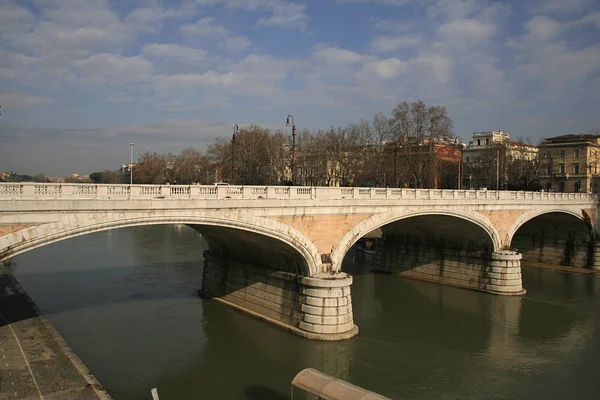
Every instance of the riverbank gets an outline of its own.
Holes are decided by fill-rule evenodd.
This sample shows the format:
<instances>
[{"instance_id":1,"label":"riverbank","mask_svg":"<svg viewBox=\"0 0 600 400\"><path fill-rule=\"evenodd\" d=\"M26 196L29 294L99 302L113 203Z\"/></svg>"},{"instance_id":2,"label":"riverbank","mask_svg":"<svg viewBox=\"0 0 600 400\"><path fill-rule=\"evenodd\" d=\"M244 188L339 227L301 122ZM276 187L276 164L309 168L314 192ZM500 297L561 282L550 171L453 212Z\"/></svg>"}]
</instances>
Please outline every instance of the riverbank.
<instances>
[{"instance_id":1,"label":"riverbank","mask_svg":"<svg viewBox=\"0 0 600 400\"><path fill-rule=\"evenodd\" d=\"M0 399L62 399L83 400L98 399L107 400L112 399L92 374L70 348L61 336L53 327L12 275L5 271L0 272Z\"/></svg>"}]
</instances>

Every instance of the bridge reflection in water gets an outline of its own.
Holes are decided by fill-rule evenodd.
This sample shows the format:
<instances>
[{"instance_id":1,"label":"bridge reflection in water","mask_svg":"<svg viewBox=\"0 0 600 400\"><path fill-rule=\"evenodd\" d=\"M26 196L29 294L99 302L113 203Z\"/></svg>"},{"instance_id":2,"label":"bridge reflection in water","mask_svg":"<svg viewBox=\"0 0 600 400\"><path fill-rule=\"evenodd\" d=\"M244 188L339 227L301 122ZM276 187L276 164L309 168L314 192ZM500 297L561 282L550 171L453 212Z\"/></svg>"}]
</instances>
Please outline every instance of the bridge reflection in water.
<instances>
[{"instance_id":1,"label":"bridge reflection in water","mask_svg":"<svg viewBox=\"0 0 600 400\"><path fill-rule=\"evenodd\" d=\"M17 260L16 275L81 358L117 400L147 397L151 387L158 387L162 398L211 398L286 399L289 395L289 383L297 372L308 366L392 398L430 399L448 396L452 398L597 398L600 339L597 309L600 305L600 279L523 267L524 280L529 290L525 297L502 297L370 272L370 261L352 250L344 260L343 270L354 275L354 314L362 334L351 340L338 342L316 342L299 338L216 302L199 299L194 295L201 278L203 241L193 230L158 226L116 230L102 233L79 237L23 254Z\"/></svg>"}]
</instances>

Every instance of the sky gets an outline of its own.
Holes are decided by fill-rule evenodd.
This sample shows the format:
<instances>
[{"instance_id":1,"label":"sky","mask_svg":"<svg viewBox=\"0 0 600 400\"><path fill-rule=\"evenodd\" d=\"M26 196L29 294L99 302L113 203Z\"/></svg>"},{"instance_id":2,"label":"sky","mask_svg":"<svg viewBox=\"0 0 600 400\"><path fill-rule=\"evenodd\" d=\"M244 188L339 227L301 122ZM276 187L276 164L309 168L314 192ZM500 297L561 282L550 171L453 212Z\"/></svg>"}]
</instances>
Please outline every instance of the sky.
<instances>
[{"instance_id":1,"label":"sky","mask_svg":"<svg viewBox=\"0 0 600 400\"><path fill-rule=\"evenodd\" d=\"M474 131L505 129L513 138L529 136L534 144L544 137L573 133L587 133L600 126L600 0L312 0L307 2L279 0L0 0L0 171L63 176L118 168L129 160L131 141L136 155L146 151L178 153L189 145L202 150L219 137L230 138L235 124L243 126L253 123L289 132L285 125L287 114L292 114L298 129L323 129L371 118L377 112L388 114L398 102L421 99L428 104L445 106L454 123L453 132L467 142Z\"/></svg>"}]
</instances>

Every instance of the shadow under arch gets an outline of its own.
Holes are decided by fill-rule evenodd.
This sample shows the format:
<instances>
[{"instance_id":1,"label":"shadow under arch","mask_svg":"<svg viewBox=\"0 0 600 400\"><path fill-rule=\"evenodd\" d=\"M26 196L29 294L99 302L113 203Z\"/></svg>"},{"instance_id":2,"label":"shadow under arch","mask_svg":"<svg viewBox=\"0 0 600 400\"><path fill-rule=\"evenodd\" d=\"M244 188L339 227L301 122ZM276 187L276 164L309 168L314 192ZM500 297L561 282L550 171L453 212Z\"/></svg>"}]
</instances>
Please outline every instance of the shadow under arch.
<instances>
[{"instance_id":1,"label":"shadow under arch","mask_svg":"<svg viewBox=\"0 0 600 400\"><path fill-rule=\"evenodd\" d=\"M557 209L541 210L534 210L528 211L519 216L507 232L507 238L506 243L511 244L515 234L521 227L535 218L548 214L561 214L570 215L582 221L591 232L592 228L591 222L587 219L582 210L578 209L556 208Z\"/></svg>"},{"instance_id":2,"label":"shadow under arch","mask_svg":"<svg viewBox=\"0 0 600 400\"><path fill-rule=\"evenodd\" d=\"M398 221L415 217L427 216L436 217L434 216L451 217L471 223L479 228L487 234L492 245L491 251L499 251L502 247L499 233L495 227L489 219L483 215L476 212L447 210L426 210L428 211L393 212L378 214L366 219L357 225L344 236L331 254L332 270L340 270L343 259L348 250L360 239L367 234L375 229L384 227Z\"/></svg>"},{"instance_id":3,"label":"shadow under arch","mask_svg":"<svg viewBox=\"0 0 600 400\"><path fill-rule=\"evenodd\" d=\"M304 261L299 272L306 277L318 273L318 267L320 263L320 255L315 245L303 234L290 226L274 220L258 217L254 217L246 220L201 216L144 216L140 217L114 219L100 222L96 219L85 221L75 226L73 219L68 222L55 222L26 228L4 236L0 238L0 262L30 250L56 242L87 234L113 229L149 225L179 224L228 228L234 230L248 232L268 237L283 243L301 255Z\"/></svg>"},{"instance_id":4,"label":"shadow under arch","mask_svg":"<svg viewBox=\"0 0 600 400\"><path fill-rule=\"evenodd\" d=\"M582 210L563 208L556 208L547 210L529 211L520 216L511 227L507 234L507 245L521 253L526 264L532 264L540 266L564 266L582 268L591 264L591 242L593 231L592 223Z\"/></svg>"}]
</instances>

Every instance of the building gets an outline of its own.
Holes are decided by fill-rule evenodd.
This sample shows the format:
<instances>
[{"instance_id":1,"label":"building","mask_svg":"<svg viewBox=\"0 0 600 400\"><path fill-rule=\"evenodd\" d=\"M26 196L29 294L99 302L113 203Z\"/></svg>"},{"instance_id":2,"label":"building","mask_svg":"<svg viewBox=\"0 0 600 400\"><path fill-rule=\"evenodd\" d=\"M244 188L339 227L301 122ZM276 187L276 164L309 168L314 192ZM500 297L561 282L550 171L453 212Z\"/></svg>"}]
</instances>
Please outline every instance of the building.
<instances>
[{"instance_id":1,"label":"building","mask_svg":"<svg viewBox=\"0 0 600 400\"><path fill-rule=\"evenodd\" d=\"M544 189L563 192L571 192L598 193L600 178L599 164L600 160L600 135L588 134L568 134L544 139L540 145L540 183Z\"/></svg>"},{"instance_id":2,"label":"building","mask_svg":"<svg viewBox=\"0 0 600 400\"><path fill-rule=\"evenodd\" d=\"M497 148L501 146L506 148L508 157L515 159L523 159L532 160L536 159L539 149L535 146L511 140L509 133L501 131L478 132L474 132L473 137L468 146L463 151L463 163L467 164L475 162L488 154L490 150Z\"/></svg>"},{"instance_id":3,"label":"building","mask_svg":"<svg viewBox=\"0 0 600 400\"><path fill-rule=\"evenodd\" d=\"M496 131L474 132L473 137L468 146L462 151L464 187L472 189L485 187L495 189L496 187L508 189L531 190L531 184L533 180L537 180L537 169L538 147L518 141L512 141L509 134L501 130Z\"/></svg>"}]
</instances>

